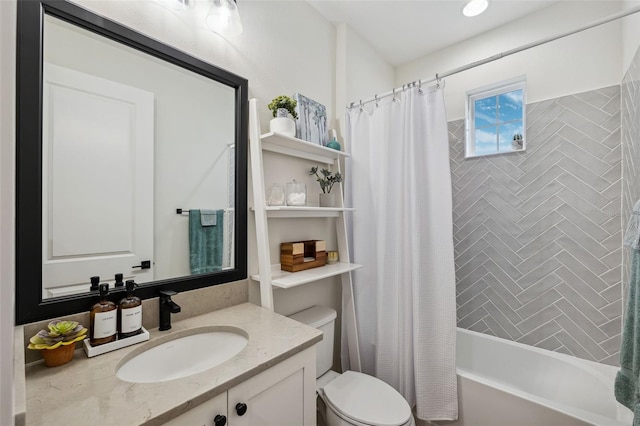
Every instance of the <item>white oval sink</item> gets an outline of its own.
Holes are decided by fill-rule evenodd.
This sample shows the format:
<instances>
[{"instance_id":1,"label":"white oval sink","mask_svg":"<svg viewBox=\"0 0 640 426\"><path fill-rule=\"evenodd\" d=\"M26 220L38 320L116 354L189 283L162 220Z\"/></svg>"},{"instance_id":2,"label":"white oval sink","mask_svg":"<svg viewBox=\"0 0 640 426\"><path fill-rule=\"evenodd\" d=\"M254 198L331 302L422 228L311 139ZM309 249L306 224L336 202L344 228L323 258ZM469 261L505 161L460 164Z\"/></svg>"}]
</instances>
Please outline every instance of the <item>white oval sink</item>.
<instances>
[{"instance_id":1,"label":"white oval sink","mask_svg":"<svg viewBox=\"0 0 640 426\"><path fill-rule=\"evenodd\" d=\"M214 331L210 329L170 340L166 342L143 351L125 362L117 369L117 377L122 380L137 383L148 383L168 381L189 376L212 368L230 359L242 350L249 342L244 331L230 327L225 327L220 331Z\"/></svg>"}]
</instances>

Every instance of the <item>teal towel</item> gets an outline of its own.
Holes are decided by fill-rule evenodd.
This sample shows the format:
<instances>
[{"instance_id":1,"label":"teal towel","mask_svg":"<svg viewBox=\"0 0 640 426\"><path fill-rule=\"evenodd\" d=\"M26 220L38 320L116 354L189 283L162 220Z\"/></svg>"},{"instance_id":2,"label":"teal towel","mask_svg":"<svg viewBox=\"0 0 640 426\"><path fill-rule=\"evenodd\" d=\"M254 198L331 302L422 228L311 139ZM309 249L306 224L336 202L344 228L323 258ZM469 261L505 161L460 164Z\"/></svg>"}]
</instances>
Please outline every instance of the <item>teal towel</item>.
<instances>
[{"instance_id":1,"label":"teal towel","mask_svg":"<svg viewBox=\"0 0 640 426\"><path fill-rule=\"evenodd\" d=\"M217 211L215 210L200 210L201 220L201 225L204 226L215 226L217 223Z\"/></svg>"},{"instance_id":2,"label":"teal towel","mask_svg":"<svg viewBox=\"0 0 640 426\"><path fill-rule=\"evenodd\" d=\"M194 209L190 209L189 216L189 236L190 258L190 266L192 274L203 274L221 270L222 266L224 228L223 224L224 216L224 210L216 210L216 226L202 226L201 215L200 210Z\"/></svg>"},{"instance_id":3,"label":"teal towel","mask_svg":"<svg viewBox=\"0 0 640 426\"><path fill-rule=\"evenodd\" d=\"M640 377L640 293L637 289L640 285L640 250L633 250L631 268L631 272L626 310L624 317L620 355L621 370L616 375L614 388L616 400L634 412L633 426L640 426L640 397L639 393Z\"/></svg>"}]
</instances>

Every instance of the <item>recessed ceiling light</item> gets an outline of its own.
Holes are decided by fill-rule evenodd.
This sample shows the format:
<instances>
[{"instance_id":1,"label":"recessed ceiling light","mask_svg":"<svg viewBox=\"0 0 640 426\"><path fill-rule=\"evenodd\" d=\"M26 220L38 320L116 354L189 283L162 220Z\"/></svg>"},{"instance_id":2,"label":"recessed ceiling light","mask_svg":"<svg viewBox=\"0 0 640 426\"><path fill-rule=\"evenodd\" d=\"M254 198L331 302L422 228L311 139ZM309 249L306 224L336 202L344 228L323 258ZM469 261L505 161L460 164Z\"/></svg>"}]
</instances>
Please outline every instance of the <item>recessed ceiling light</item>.
<instances>
[{"instance_id":1,"label":"recessed ceiling light","mask_svg":"<svg viewBox=\"0 0 640 426\"><path fill-rule=\"evenodd\" d=\"M462 12L465 16L470 17L476 16L484 12L487 8L489 4L489 0L469 0L464 7Z\"/></svg>"}]
</instances>

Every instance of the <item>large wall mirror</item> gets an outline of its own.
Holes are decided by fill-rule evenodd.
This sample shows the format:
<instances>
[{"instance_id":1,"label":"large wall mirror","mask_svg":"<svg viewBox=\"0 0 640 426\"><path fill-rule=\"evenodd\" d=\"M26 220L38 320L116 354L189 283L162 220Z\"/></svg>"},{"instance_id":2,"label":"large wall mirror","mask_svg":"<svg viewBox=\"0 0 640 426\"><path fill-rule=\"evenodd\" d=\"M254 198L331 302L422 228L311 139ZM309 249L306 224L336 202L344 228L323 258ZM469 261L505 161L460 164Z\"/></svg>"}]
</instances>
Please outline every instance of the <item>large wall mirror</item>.
<instances>
[{"instance_id":1,"label":"large wall mirror","mask_svg":"<svg viewBox=\"0 0 640 426\"><path fill-rule=\"evenodd\" d=\"M18 6L18 71L17 100L18 128L17 154L16 317L18 324L85 311L96 301L96 291L91 289L91 277L98 276L101 282L109 282L114 301L122 297L123 287L117 286L116 274L122 274L122 281L133 279L139 286L137 293L142 298L155 297L160 289L183 291L247 278L247 80L221 69L66 1L19 1Z\"/></svg>"}]
</instances>

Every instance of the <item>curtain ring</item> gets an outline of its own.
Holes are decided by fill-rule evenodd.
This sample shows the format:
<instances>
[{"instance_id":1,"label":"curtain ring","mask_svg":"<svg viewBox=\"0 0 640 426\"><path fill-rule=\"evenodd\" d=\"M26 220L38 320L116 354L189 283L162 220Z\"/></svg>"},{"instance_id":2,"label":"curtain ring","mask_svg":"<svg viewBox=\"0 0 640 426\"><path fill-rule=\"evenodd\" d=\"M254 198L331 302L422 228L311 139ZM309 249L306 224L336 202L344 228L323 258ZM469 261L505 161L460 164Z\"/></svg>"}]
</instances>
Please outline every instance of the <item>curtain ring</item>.
<instances>
[{"instance_id":1,"label":"curtain ring","mask_svg":"<svg viewBox=\"0 0 640 426\"><path fill-rule=\"evenodd\" d=\"M423 93L421 85L421 80L418 80L418 92L421 96Z\"/></svg>"},{"instance_id":2,"label":"curtain ring","mask_svg":"<svg viewBox=\"0 0 640 426\"><path fill-rule=\"evenodd\" d=\"M439 89L440 89L440 85L441 79L437 73L436 74L436 83L437 81L436 88Z\"/></svg>"},{"instance_id":3,"label":"curtain ring","mask_svg":"<svg viewBox=\"0 0 640 426\"><path fill-rule=\"evenodd\" d=\"M363 105L363 101L361 100L360 99L359 107L361 112L364 111Z\"/></svg>"},{"instance_id":4,"label":"curtain ring","mask_svg":"<svg viewBox=\"0 0 640 426\"><path fill-rule=\"evenodd\" d=\"M354 105L354 102L351 102L349 106L349 109L353 109Z\"/></svg>"},{"instance_id":5,"label":"curtain ring","mask_svg":"<svg viewBox=\"0 0 640 426\"><path fill-rule=\"evenodd\" d=\"M393 92L393 96L392 101L395 102L397 101L396 96L396 90L394 87Z\"/></svg>"},{"instance_id":6,"label":"curtain ring","mask_svg":"<svg viewBox=\"0 0 640 426\"><path fill-rule=\"evenodd\" d=\"M376 108L379 107L378 100L378 96L376 93L374 97L375 101L375 106Z\"/></svg>"}]
</instances>

